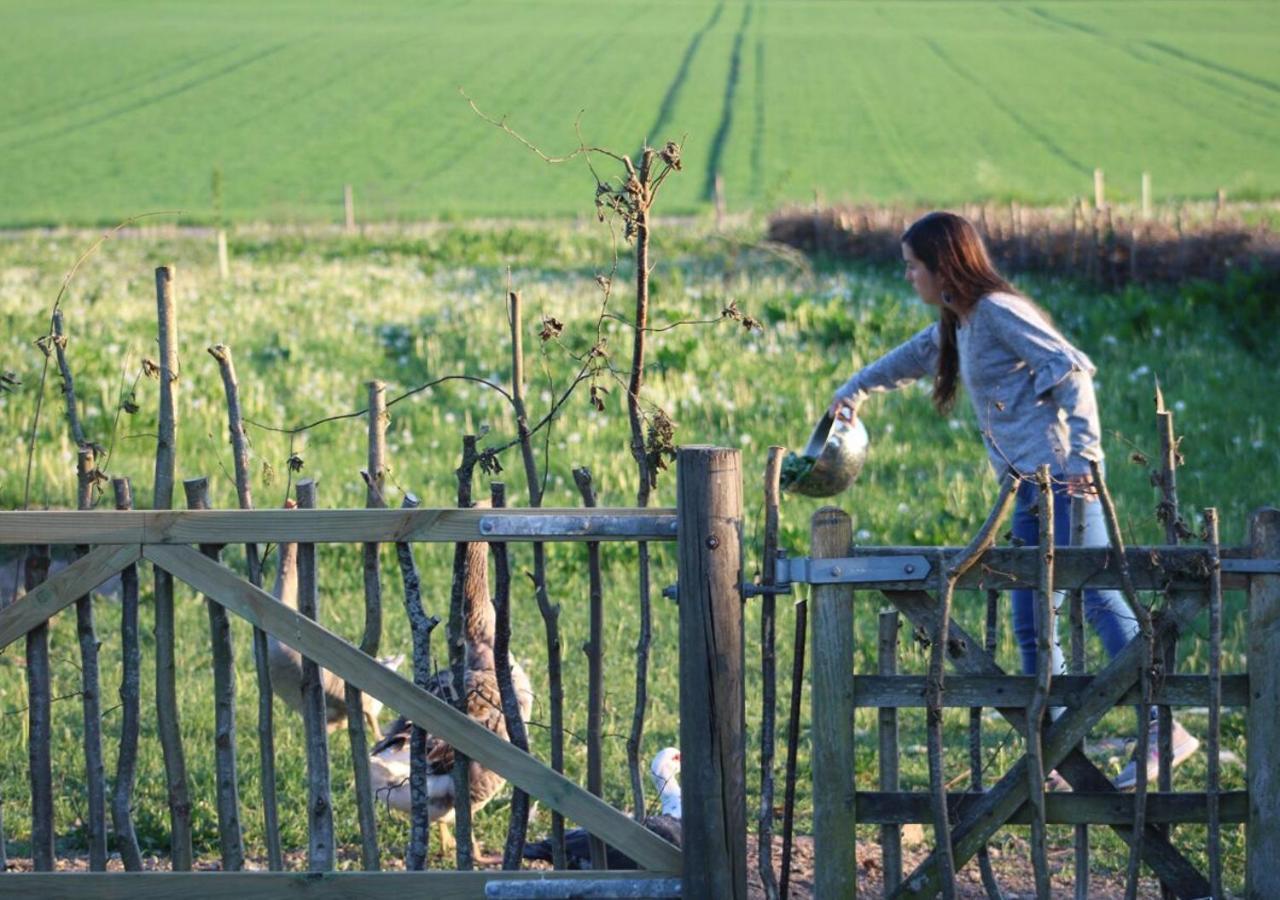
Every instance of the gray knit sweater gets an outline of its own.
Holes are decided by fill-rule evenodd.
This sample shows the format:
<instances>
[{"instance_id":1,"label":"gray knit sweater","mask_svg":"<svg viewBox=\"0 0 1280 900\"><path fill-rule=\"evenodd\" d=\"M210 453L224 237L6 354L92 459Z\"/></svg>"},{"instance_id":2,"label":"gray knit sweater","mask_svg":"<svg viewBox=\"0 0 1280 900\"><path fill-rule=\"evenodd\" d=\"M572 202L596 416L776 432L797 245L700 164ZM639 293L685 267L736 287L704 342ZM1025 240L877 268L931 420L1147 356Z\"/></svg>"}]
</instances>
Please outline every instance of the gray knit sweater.
<instances>
[{"instance_id":1,"label":"gray knit sweater","mask_svg":"<svg viewBox=\"0 0 1280 900\"><path fill-rule=\"evenodd\" d=\"M1014 294L996 293L982 297L962 321L956 333L960 375L971 400L993 468L999 474L1011 465L1019 474L1028 474L1047 463L1055 476L1088 474L1090 460L1102 461L1099 419L1092 378L1095 368L1086 355L1071 345L1028 301ZM937 373L939 356L938 324L934 323L879 359L857 372L836 391L836 398L851 398L860 407L870 393L892 390Z\"/></svg>"}]
</instances>

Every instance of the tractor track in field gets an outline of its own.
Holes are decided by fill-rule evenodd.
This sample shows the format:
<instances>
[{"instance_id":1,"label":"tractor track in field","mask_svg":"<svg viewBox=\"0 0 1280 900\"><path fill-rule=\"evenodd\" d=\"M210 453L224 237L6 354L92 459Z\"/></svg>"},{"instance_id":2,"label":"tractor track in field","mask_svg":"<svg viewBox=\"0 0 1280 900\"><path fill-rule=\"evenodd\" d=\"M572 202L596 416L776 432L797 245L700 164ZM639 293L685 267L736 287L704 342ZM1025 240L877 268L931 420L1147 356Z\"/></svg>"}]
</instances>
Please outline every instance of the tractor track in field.
<instances>
[{"instance_id":1,"label":"tractor track in field","mask_svg":"<svg viewBox=\"0 0 1280 900\"><path fill-rule=\"evenodd\" d=\"M81 121L39 134L25 136L0 144L0 149L21 149L42 141L53 140L152 106L156 104L209 84L273 56L294 42L284 41L232 63L206 75L190 79L147 97L136 100Z\"/></svg>"},{"instance_id":2,"label":"tractor track in field","mask_svg":"<svg viewBox=\"0 0 1280 900\"><path fill-rule=\"evenodd\" d=\"M721 168L724 151L733 124L733 107L737 92L741 69L742 48L751 23L755 5L754 0L748 0L743 9L743 15L734 39L718 125L710 143L703 183L702 196L705 201L714 201L716 177Z\"/></svg>"},{"instance_id":3,"label":"tractor track in field","mask_svg":"<svg viewBox=\"0 0 1280 900\"><path fill-rule=\"evenodd\" d=\"M659 136L668 123L680 93L686 81L693 61L696 57L703 39L718 23L724 11L726 0L720 0L705 24L692 36L673 77L661 101L655 118L646 135L646 140L662 140Z\"/></svg>"},{"instance_id":4,"label":"tractor track in field","mask_svg":"<svg viewBox=\"0 0 1280 900\"><path fill-rule=\"evenodd\" d=\"M1012 106L1003 100L972 73L954 60L933 39L924 39L927 46L943 63L961 78L978 88L995 107L999 109L1054 156L1080 173L1088 176L1094 169L1074 157L1048 135L1038 128Z\"/></svg>"}]
</instances>

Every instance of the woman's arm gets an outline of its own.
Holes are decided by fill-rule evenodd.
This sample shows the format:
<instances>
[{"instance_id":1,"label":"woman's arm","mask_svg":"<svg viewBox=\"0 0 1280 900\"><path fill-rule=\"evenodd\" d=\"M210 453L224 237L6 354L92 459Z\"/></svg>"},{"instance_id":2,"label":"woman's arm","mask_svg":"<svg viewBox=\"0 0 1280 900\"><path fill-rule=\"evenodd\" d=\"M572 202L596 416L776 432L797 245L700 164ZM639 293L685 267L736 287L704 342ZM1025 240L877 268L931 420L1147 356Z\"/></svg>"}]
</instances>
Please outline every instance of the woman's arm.
<instances>
[{"instance_id":1,"label":"woman's arm","mask_svg":"<svg viewBox=\"0 0 1280 900\"><path fill-rule=\"evenodd\" d=\"M847 409L854 414L871 393L885 392L903 387L924 377L936 375L939 357L937 323L933 323L893 350L858 371L836 390L829 409L833 415L841 409Z\"/></svg>"}]
</instances>

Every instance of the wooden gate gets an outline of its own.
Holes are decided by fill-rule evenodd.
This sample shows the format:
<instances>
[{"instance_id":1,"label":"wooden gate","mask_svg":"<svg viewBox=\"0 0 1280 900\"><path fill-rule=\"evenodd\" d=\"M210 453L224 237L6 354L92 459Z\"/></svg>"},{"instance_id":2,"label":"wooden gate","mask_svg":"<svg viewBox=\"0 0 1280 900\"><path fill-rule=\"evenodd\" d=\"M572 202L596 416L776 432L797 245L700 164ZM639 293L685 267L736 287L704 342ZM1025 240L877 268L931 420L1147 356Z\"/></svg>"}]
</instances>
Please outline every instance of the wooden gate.
<instances>
[{"instance_id":1,"label":"wooden gate","mask_svg":"<svg viewBox=\"0 0 1280 900\"><path fill-rule=\"evenodd\" d=\"M843 511L827 507L813 516L811 567L826 567L814 590L813 667L814 781L824 789L814 791L816 887L819 898L856 895L855 823L882 825L887 887L894 897L931 897L950 888L937 848L905 878L894 849L900 824L934 821L932 793L897 791L896 708L926 706L927 677L893 674L899 616L905 617L917 639L932 645L942 639L940 597L924 588L940 584L963 551L956 548L856 548L850 551L850 519ZM1168 676L1153 680L1152 705L1248 706L1248 791L1155 793L1144 801L1141 860L1179 898L1211 897L1210 882L1171 841L1163 827L1175 822L1206 822L1214 805L1221 823L1246 823L1246 873L1248 897L1280 897L1280 829L1274 818L1280 807L1280 745L1275 715L1280 701L1280 510L1266 509L1254 515L1250 547L1137 547L1124 551L1132 589L1162 592L1167 601L1154 615L1154 647L1170 646L1222 588L1249 592L1248 674ZM1144 641L1135 639L1097 675L1054 676L1046 703L1065 710L1041 731L1043 771L1055 769L1074 789L1033 804L1025 754L988 790L948 795L951 845L955 869L974 857L1002 825L1034 822L1108 825L1132 848L1137 797L1121 793L1081 749L1085 734L1114 706L1140 704ZM993 708L1024 737L1036 688L1036 677L1006 674L977 637L950 620L944 650L954 673L945 679L943 707ZM1016 587L1043 588L1038 547L990 549L954 585L958 590L994 592ZM1122 588L1125 574L1110 548L1056 547L1052 584L1055 589ZM864 571L856 586L891 604L881 623L881 673L854 675L855 584L840 571ZM880 792L855 791L853 715L856 707L881 708Z\"/></svg>"},{"instance_id":2,"label":"wooden gate","mask_svg":"<svg viewBox=\"0 0 1280 900\"><path fill-rule=\"evenodd\" d=\"M27 634L113 576L145 560L440 737L465 754L636 860L650 877L681 875L683 853L649 830L299 612L289 607L192 546L256 542L679 541L682 582L693 586L681 602L681 681L692 689L681 694L681 737L685 784L684 840L699 864L682 868L685 896L745 896L745 771L742 754L741 617L741 483L737 451L688 447L679 451L680 509L455 509L132 512L0 512L0 544L69 544L94 546L90 552L0 612L0 650ZM507 872L431 872L405 873L217 873L7 874L0 876L0 895L135 898L141 894L214 893L227 896L272 896L285 888L312 896L381 895L389 885L436 897L483 897L486 882L525 879L637 878L637 873ZM743 888L724 894L715 886L734 881Z\"/></svg>"}]
</instances>

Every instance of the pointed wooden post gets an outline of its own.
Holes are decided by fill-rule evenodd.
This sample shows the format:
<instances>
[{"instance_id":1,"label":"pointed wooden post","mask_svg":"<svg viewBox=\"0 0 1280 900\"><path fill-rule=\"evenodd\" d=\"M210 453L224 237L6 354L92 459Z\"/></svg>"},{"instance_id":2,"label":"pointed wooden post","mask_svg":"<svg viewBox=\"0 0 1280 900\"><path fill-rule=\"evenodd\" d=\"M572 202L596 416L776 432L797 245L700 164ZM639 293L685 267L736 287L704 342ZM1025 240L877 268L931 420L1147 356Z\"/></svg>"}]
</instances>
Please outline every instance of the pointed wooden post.
<instances>
[{"instance_id":1,"label":"pointed wooden post","mask_svg":"<svg viewBox=\"0 0 1280 900\"><path fill-rule=\"evenodd\" d=\"M742 591L742 493L739 450L692 445L678 450L678 522L680 658L680 738L684 787L682 896L747 900L746 834L745 715Z\"/></svg>"},{"instance_id":2,"label":"pointed wooden post","mask_svg":"<svg viewBox=\"0 0 1280 900\"><path fill-rule=\"evenodd\" d=\"M1280 575L1255 575L1250 576L1248 641L1249 699L1247 727L1249 816L1246 835L1246 895L1252 899L1280 897L1280 829L1274 820L1280 801L1280 719L1275 715L1280 703L1280 656L1275 651L1280 645ZM1280 559L1280 510L1268 508L1257 511L1252 518L1250 531L1251 555L1256 558Z\"/></svg>"}]
</instances>

